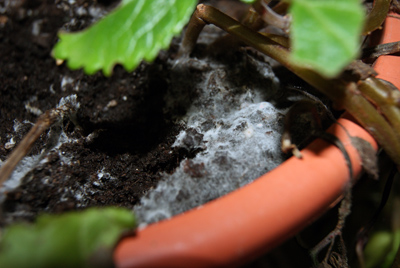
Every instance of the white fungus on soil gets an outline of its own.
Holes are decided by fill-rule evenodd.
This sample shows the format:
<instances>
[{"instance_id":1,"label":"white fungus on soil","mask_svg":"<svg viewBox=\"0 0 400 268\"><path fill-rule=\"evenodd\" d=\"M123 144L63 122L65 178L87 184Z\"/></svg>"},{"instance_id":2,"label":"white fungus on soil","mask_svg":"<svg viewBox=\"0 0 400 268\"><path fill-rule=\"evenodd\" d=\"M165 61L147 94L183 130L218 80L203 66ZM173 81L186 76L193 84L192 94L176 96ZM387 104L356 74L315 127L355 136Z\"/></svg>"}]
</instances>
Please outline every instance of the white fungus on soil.
<instances>
[{"instance_id":1,"label":"white fungus on soil","mask_svg":"<svg viewBox=\"0 0 400 268\"><path fill-rule=\"evenodd\" d=\"M61 81L61 87L62 91L65 91L67 86L72 84L74 81L74 79L70 77L66 76L64 76Z\"/></svg>"},{"instance_id":2,"label":"white fungus on soil","mask_svg":"<svg viewBox=\"0 0 400 268\"><path fill-rule=\"evenodd\" d=\"M66 164L70 164L70 158L61 151L60 148L63 144L77 142L77 140L71 138L64 132L63 128L59 128L51 128L47 135L49 142L49 147L45 149L38 155L26 156L21 160L15 168L10 177L0 188L0 203L4 201L6 197L5 193L14 190L20 185L23 178L31 171L41 165L43 165L48 162L46 156L51 152L57 152L62 163ZM66 109L71 109L76 111L79 107L79 103L76 95L71 95L60 99L57 108ZM33 125L30 121L25 121L21 123L15 119L13 129L16 135L20 130L22 125L27 124ZM0 160L0 167L4 162ZM46 183L47 178L43 180ZM9 140L13 140L12 136Z\"/></svg>"},{"instance_id":3,"label":"white fungus on soil","mask_svg":"<svg viewBox=\"0 0 400 268\"><path fill-rule=\"evenodd\" d=\"M215 61L191 59L182 64L181 69L171 80L173 89L166 101L170 107L182 105L187 105L186 114L181 118L176 118L184 124L184 129L179 133L173 146L194 152L199 151L193 159L184 159L173 174L164 174L163 178L155 188L151 189L148 193L134 209L141 226L166 219L215 199L249 183L258 177L276 167L285 160L280 148L280 140L283 129L282 121L287 109L278 109L274 105L279 88L279 82L272 71L269 64L256 60L249 56L244 56L244 60L234 63L229 66ZM196 82L193 72L182 71L190 66L206 70Z\"/></svg>"}]
</instances>

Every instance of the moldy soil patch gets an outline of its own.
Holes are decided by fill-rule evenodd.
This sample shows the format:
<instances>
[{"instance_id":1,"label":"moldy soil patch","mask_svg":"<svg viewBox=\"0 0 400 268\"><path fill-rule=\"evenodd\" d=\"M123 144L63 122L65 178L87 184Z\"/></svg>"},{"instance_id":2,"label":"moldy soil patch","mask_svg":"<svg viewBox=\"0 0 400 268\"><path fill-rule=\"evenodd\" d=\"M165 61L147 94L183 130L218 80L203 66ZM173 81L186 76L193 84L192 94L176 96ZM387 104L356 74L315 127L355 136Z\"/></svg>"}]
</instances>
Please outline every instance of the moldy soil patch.
<instances>
[{"instance_id":1,"label":"moldy soil patch","mask_svg":"<svg viewBox=\"0 0 400 268\"><path fill-rule=\"evenodd\" d=\"M192 102L181 101L179 105L167 103L166 96L177 93L171 87L171 78L178 75L171 71L171 62L178 48L179 38L175 39L168 51L163 51L152 64L143 63L131 74L117 66L109 79L100 74L85 76L82 71L71 71L63 65L57 65L50 52L57 40L57 33L60 29L75 31L84 28L114 8L118 1L108 0L24 0L0 1L0 163L3 162L32 126L40 114L57 106L61 99L75 95L80 105L75 118L67 118L44 133L7 183L6 191L0 191L1 206L0 227L22 220L32 221L40 213L58 213L90 207L111 205L132 208L140 205L140 199L144 196L153 196L151 190L157 193L157 185L163 176L170 177L162 186L172 181L175 169L200 181L210 175L197 156L206 153L204 148L210 145L203 142L204 135L193 128L186 129L187 136L193 139L179 141L188 148L173 146L179 134L185 131L180 119L184 118ZM303 264L307 268L308 254L292 239L280 248L270 253L270 260L258 260L247 267L264 267L264 263L273 263L275 267L288 267ZM242 49L222 56L221 64L233 66L243 59L249 59L257 64L265 64L264 58L252 50ZM306 89L306 84L279 67L273 69L279 80L280 88L292 88L291 94ZM322 223L323 235L309 243L314 246L336 223L336 211L332 211L329 218ZM202 81L201 70L210 68L200 62L193 61L192 68L187 70L194 81ZM236 1L217 0L211 1L223 11L235 14L236 10L231 5ZM214 38L222 33L207 26L200 39ZM274 96L284 101L281 108L288 107L292 102L279 89ZM215 82L220 83L225 76L225 71L215 70ZM195 99L201 92L195 88L186 93L189 100ZM194 54L200 58L205 56L204 45L199 44ZM216 162L223 167L228 157L216 155ZM216 122L204 121L200 129L207 129ZM13 190L11 185L20 178L21 186ZM185 192L178 190L175 200L185 196ZM246 125L237 124L236 130L246 130ZM293 248L301 253L288 257L288 252L293 252ZM230 128L226 121L214 119L224 126ZM308 231L314 234L318 228L313 225ZM210 94L216 93L218 85L210 83L210 88L217 86ZM226 93L227 100L233 97ZM299 129L308 129L303 124ZM181 212L175 209L171 214Z\"/></svg>"},{"instance_id":2,"label":"moldy soil patch","mask_svg":"<svg viewBox=\"0 0 400 268\"><path fill-rule=\"evenodd\" d=\"M179 126L171 121L169 115L163 112L163 98L168 86L166 82L168 74L163 71L163 65L168 53L162 52L154 64L142 64L134 73L128 73L117 66L111 78L106 78L102 75L87 76L81 71L70 71L63 65L57 66L50 54L51 50L57 39L56 34L59 29L76 30L84 27L116 5L116 1L45 1L19 0L0 2L0 110L0 160L4 161L14 147L30 129L40 113L56 107L61 98L75 94L80 105L76 118L76 126L67 117L61 125L55 126L41 136L20 169L21 173L12 175L16 177L23 177L23 183L19 188L6 194L6 199L2 205L1 226L16 220L33 220L38 213L47 212L61 212L89 207L110 205L132 207L147 190L158 182L161 172L171 172L183 157L188 157L187 152L170 149L179 131Z\"/></svg>"},{"instance_id":3,"label":"moldy soil patch","mask_svg":"<svg viewBox=\"0 0 400 268\"><path fill-rule=\"evenodd\" d=\"M118 1L19 0L0 2L0 112L0 160L4 161L29 130L40 114L57 106L61 99L76 95L79 106L75 116L67 118L44 133L26 158L21 162L0 194L1 204L0 226L4 226L16 220L33 220L40 212L57 213L89 207L111 205L132 208L139 203L140 198L156 186L162 177L168 176L180 165L182 172L200 182L203 176L209 174L204 168L205 160L195 160L196 155L211 144L211 140L202 141L204 132L199 134L187 122L183 122L192 102L198 107L204 107L195 100L200 95L208 93L185 82L172 84L173 77L180 77L172 67L179 43L179 37L173 41L169 50L160 52L158 58L152 64L142 63L133 73L128 73L119 66L115 66L112 77L107 78L99 73L89 77L81 71L71 71L63 64L58 66L51 56L51 50L57 40L58 30L76 31L88 26L117 5ZM220 65L228 66L227 76L235 78L232 83L246 83L238 65L250 68L247 82L260 88L273 83L261 75L257 81L257 72L270 68L263 57L251 50L242 50L218 54L214 59L218 64L210 64L194 60L185 65L186 76L201 84L205 77L218 77L207 82L211 94L223 93L220 103L209 97L204 110L223 109L222 114L229 110L224 104L232 100L237 107L241 105L233 101L241 91L248 106L255 104L263 93L251 92L239 84L233 92L229 92L229 87L221 86L225 79L225 72ZM305 96L299 93L299 85L304 88L304 83L278 68L273 71L278 74L281 89L296 83L296 88L287 94L279 90L273 93L273 101L284 100L279 109L283 111L294 101ZM212 116L210 120L205 120L199 129L206 131L212 126L220 125L225 128L253 135L245 121L232 125ZM199 59L206 56L204 43L209 43L223 33L212 27L207 26L194 53ZM235 1L209 1L225 12L235 15L243 4ZM173 146L179 133L184 129L185 125L189 128L186 132L200 138L193 143L182 141L183 146ZM229 158L229 145L226 152L217 152L215 163L221 163ZM259 173L253 179L267 171L261 160ZM176 87L186 90L182 99ZM204 196L205 201L213 200L217 196ZM216 66L217 70L207 75L203 74ZM236 144L241 142L235 135L231 138ZM254 117L262 116L262 110L255 112ZM182 191L178 191L177 199L184 195ZM173 96L173 102L167 101L168 96ZM283 112L276 121L282 121ZM199 200L190 201L198 206ZM14 189L21 179L21 186ZM296 95L291 101L289 95ZM238 186L246 184L239 181ZM239 118L235 115L232 120Z\"/></svg>"}]
</instances>

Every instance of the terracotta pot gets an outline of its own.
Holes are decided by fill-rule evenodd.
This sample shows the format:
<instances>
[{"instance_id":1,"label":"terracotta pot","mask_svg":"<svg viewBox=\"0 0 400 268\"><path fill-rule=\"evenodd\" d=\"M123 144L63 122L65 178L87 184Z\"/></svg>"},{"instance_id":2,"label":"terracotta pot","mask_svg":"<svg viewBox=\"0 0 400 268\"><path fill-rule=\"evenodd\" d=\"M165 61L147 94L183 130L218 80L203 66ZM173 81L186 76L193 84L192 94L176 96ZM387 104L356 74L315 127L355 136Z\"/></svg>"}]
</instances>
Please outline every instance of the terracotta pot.
<instances>
[{"instance_id":1,"label":"terracotta pot","mask_svg":"<svg viewBox=\"0 0 400 268\"><path fill-rule=\"evenodd\" d=\"M398 88L400 88L399 65L400 67L400 56L396 55L386 55L378 58L373 66L378 73L378 78L381 78L391 82ZM387 17L384 27L382 31L381 36L379 43L383 44L393 42L400 41L400 17ZM392 14L395 16L400 16L398 15Z\"/></svg>"},{"instance_id":2,"label":"terracotta pot","mask_svg":"<svg viewBox=\"0 0 400 268\"><path fill-rule=\"evenodd\" d=\"M201 207L137 231L136 236L123 239L115 249L114 258L117 267L174 267L237 266L275 247L298 232L339 201L343 190L349 179L349 172L345 159L338 148L321 140L317 139L302 151L303 159L291 158L272 171L262 176L250 184L214 201L208 203ZM355 177L359 176L361 169L361 161L356 150L351 144L348 134L366 139L376 149L377 145L373 138L357 124L345 118L337 120L346 130L334 123L327 131L338 137L346 147L352 162ZM400 81L394 74L398 69L391 64L400 64L400 57L392 56L384 56L379 59L375 66L380 77L388 80L400 88ZM388 17L382 41L386 43L400 40L399 26L394 26L400 20Z\"/></svg>"}]
</instances>

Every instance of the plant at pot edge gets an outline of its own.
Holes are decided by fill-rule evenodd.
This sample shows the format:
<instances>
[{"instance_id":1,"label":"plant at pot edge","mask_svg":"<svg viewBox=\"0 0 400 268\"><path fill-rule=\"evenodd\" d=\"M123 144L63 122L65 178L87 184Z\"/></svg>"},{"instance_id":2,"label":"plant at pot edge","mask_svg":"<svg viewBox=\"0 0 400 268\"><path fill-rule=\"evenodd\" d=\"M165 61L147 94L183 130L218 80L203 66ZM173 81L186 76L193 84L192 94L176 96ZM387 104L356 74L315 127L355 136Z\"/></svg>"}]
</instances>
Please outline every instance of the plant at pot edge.
<instances>
[{"instance_id":1,"label":"plant at pot edge","mask_svg":"<svg viewBox=\"0 0 400 268\"><path fill-rule=\"evenodd\" d=\"M340 75L343 68L357 54L357 35L353 33L362 28L356 24L351 35L353 43L344 45L344 49L348 52L351 46L350 53L344 53L345 59L340 61L334 69L323 69L327 64L313 66L311 61L305 66L290 55L287 47L288 41L285 36L261 35L248 28L256 28L259 21L245 21L247 28L228 18L223 14L211 8L199 6L193 17L186 34L180 55L184 57L190 53L198 34L206 23L213 23L234 35L243 41L277 60L312 85L326 94L334 101L349 111L364 127L368 128L397 164L399 153L398 146L399 140L396 135L396 125L398 121L396 101L396 92L369 73L358 72L360 64L350 68L350 72L355 72L359 76L355 81L353 76L349 81ZM129 70L133 69L143 57L147 60L152 60L156 55L159 49L167 46L173 34L178 33L195 2L186 1L187 6L176 9L174 1L162 2L167 6L171 4L166 10L160 9L158 4L151 5L150 1L123 1L121 7L104 20L85 33L60 35L61 42L54 52L56 58L68 58L69 67L76 68L83 66L88 73L92 73L102 68L104 73L110 75L113 64L121 63ZM297 31L295 27L301 14L313 18L308 12L315 9L309 5L314 1L299 1L291 2L291 8L293 19L291 33L295 39ZM267 21L273 24L276 17L272 10L268 9L263 1L255 1L254 10L262 13ZM160 32L169 34L159 37L161 41L152 43L153 31L169 18L171 22L166 24L173 26L171 31ZM387 13L377 18L373 16L374 8L365 25L374 25L366 28L364 32L369 32L381 24ZM350 4L347 11L355 11L350 18L359 17L359 22L363 22L356 1L346 1ZM334 13L345 1L334 1L335 5L321 7L323 12ZM93 49L86 40L98 40L99 47L92 58L87 52ZM172 10L182 11L183 19L178 22L171 20L171 14ZM107 40L120 40L121 47L113 47L113 41L107 49ZM139 26L132 24L128 28L131 18L138 18L143 24ZM109 47L118 54L108 54L103 57L97 57L101 51L110 51ZM133 40L137 37L133 34L129 36L131 30L136 27L139 31L137 44ZM381 107L380 112L370 103L369 98ZM375 13L378 6L391 1L378 1L375 5ZM149 13L145 17L146 12L141 12L146 5L148 9L155 13ZM111 26L129 30L122 33ZM147 53L139 51L145 47L149 48ZM272 13L273 21L264 13ZM388 93L389 97L380 95L381 91ZM131 50L125 49L138 46L139 50ZM118 35L116 39L110 38L114 32ZM336 39L330 35L327 44L333 43L329 39ZM311 34L302 33L297 36L303 37ZM339 44L334 44L332 49L336 49ZM145 20L154 17L154 23L150 20ZM252 17L259 15L254 11ZM75 60L82 60L87 63L82 63ZM300 50L302 55L308 53ZM327 47L325 42L321 47ZM293 53L297 52L295 45ZM320 15L313 17L320 19ZM151 29L147 33L144 29ZM328 54L333 54L325 52L321 55ZM69 51L73 46L75 50Z\"/></svg>"}]
</instances>

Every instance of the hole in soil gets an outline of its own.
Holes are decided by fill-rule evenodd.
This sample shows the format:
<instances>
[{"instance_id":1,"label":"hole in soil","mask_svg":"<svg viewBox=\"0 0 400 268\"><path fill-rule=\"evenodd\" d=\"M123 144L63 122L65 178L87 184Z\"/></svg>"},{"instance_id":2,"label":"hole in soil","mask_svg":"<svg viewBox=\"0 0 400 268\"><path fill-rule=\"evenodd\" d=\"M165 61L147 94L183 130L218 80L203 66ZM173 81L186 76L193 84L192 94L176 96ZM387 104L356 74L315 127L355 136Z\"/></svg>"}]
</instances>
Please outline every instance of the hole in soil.
<instances>
[{"instance_id":1,"label":"hole in soil","mask_svg":"<svg viewBox=\"0 0 400 268\"><path fill-rule=\"evenodd\" d=\"M98 3L106 7L107 7L111 6L120 2L120 0L97 0L97 4Z\"/></svg>"},{"instance_id":2,"label":"hole in soil","mask_svg":"<svg viewBox=\"0 0 400 268\"><path fill-rule=\"evenodd\" d=\"M28 1L24 1L24 7L32 9L35 8L39 7L42 3L42 1L38 0L30 0Z\"/></svg>"},{"instance_id":3,"label":"hole in soil","mask_svg":"<svg viewBox=\"0 0 400 268\"><path fill-rule=\"evenodd\" d=\"M162 74L155 73L157 68L150 68L149 72L139 73L140 79L149 77L153 78L136 89L132 98L118 105L118 109L111 108L97 112L103 119L95 123L89 122L93 119L87 115L91 112L86 112L86 115L79 119L82 127L86 136L95 133L97 137L90 143L89 148L102 151L110 155L131 152L145 153L155 147L162 142L168 137L176 135L178 130L176 125L174 125L168 115L164 113L165 102L164 99L169 86ZM107 99L108 95L103 97Z\"/></svg>"},{"instance_id":4,"label":"hole in soil","mask_svg":"<svg viewBox=\"0 0 400 268\"><path fill-rule=\"evenodd\" d=\"M107 154L112 155L133 151L141 153L148 151L151 148L155 146L172 131L172 126L167 127L159 118L153 118L152 122L157 122L155 125L151 126L144 124L141 125L137 124L128 124L128 123L117 126L111 126L105 130L103 130L99 136L89 147L92 149L101 150L107 152Z\"/></svg>"}]
</instances>

